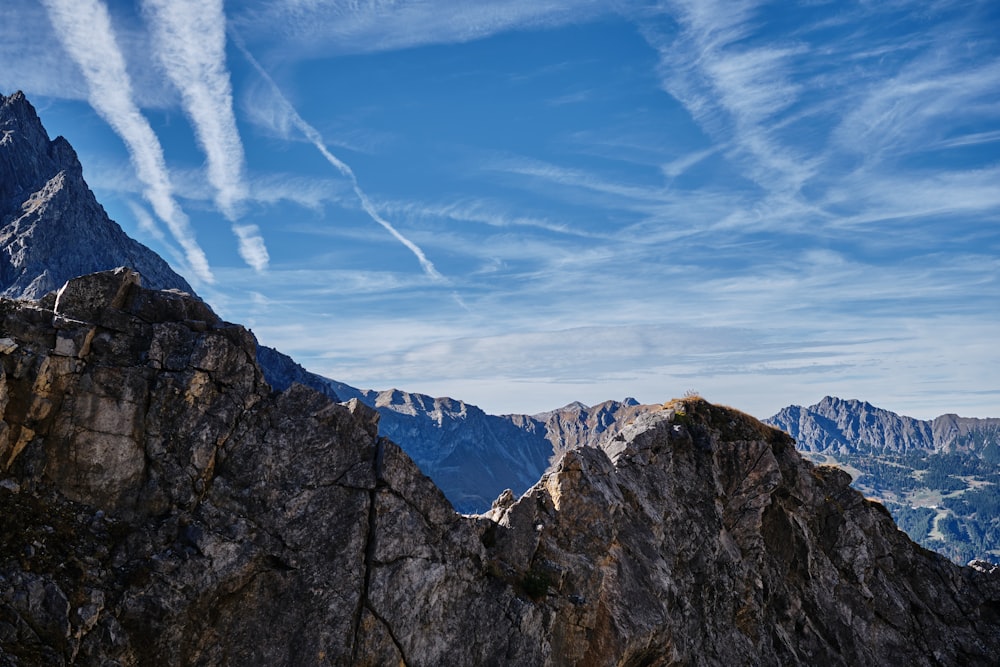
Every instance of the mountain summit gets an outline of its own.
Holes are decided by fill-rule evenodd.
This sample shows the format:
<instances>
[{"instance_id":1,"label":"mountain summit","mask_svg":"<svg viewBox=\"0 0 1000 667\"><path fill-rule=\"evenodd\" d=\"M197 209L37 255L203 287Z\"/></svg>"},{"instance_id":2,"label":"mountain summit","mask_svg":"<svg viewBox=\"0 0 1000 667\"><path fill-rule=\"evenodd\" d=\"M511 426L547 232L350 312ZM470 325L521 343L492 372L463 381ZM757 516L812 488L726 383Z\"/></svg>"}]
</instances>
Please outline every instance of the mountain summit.
<instances>
[{"instance_id":1,"label":"mountain summit","mask_svg":"<svg viewBox=\"0 0 1000 667\"><path fill-rule=\"evenodd\" d=\"M256 343L248 330L221 321L205 304L181 293L143 289L136 274L124 269L72 279L54 299L0 303L0 665L457 665L645 666L664 665L995 665L1000 649L1000 573L986 564L962 568L911 543L881 507L850 488L847 473L803 461L789 436L744 414L690 397L642 414L608 441L568 450L519 500L505 493L485 516L460 516L398 446L377 433L378 414L355 399L343 405L299 384L275 393L254 361Z\"/></svg>"},{"instance_id":2,"label":"mountain summit","mask_svg":"<svg viewBox=\"0 0 1000 667\"><path fill-rule=\"evenodd\" d=\"M32 106L20 91L8 96L0 94L0 296L34 299L60 287L69 279L96 271L127 265L140 272L149 287L156 289L174 288L193 293L191 286L153 251L132 239L109 217L84 180L81 165L74 150L63 136L51 140Z\"/></svg>"}]
</instances>

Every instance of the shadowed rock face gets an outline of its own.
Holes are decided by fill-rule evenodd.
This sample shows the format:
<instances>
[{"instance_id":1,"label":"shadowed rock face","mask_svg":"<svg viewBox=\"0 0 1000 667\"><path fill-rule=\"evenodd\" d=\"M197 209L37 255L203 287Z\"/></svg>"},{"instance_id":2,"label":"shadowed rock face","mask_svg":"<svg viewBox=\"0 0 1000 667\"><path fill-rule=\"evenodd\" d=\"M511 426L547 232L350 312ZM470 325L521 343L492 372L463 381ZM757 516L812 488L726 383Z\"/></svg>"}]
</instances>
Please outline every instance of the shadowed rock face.
<instances>
[{"instance_id":1,"label":"shadowed rock face","mask_svg":"<svg viewBox=\"0 0 1000 667\"><path fill-rule=\"evenodd\" d=\"M733 410L690 399L649 411L600 447L572 448L519 500L507 494L483 517L461 517L401 450L377 434L377 413L355 400L343 405L300 385L273 393L256 365L254 340L243 328L222 322L201 302L178 293L145 290L134 273L122 270L79 278L40 302L0 302L0 664L359 665L989 664L1000 651L1000 575L959 567L910 543L882 509L850 490L846 474L802 462L789 437Z\"/></svg>"},{"instance_id":2,"label":"shadowed rock face","mask_svg":"<svg viewBox=\"0 0 1000 667\"><path fill-rule=\"evenodd\" d=\"M147 285L156 288L175 288L193 293L191 287L151 250L128 237L107 215L83 179L82 168L74 150L63 137L50 140L33 108L21 92L8 96L0 95L0 296L35 299L61 286L65 281L81 275L126 265L141 271Z\"/></svg>"}]
</instances>

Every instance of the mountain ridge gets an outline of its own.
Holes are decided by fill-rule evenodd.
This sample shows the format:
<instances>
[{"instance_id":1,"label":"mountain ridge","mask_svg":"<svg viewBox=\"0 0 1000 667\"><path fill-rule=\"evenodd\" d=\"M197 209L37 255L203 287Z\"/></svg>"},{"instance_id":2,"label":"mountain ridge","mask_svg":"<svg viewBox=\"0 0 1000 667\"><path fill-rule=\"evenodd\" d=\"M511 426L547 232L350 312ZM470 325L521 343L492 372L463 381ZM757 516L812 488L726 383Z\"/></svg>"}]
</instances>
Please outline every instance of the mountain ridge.
<instances>
[{"instance_id":1,"label":"mountain ridge","mask_svg":"<svg viewBox=\"0 0 1000 667\"><path fill-rule=\"evenodd\" d=\"M1000 458L996 421L943 415L929 422L900 416L862 401L827 398L811 408L789 406L768 420L791 432L802 449L817 460L840 464L861 476L855 484L890 507L898 521L925 546L944 551L961 563L974 556L1000 560L1000 527L981 519L992 500L989 474L979 462ZM397 442L440 485L453 505L463 513L485 512L506 489L519 496L564 452L583 446L600 447L645 412L659 410L659 405L642 406L632 399L586 406L579 402L533 415L491 415L463 401L395 390L364 390L309 372L286 355L265 346L257 346L257 359L269 385L280 392L299 382L337 401L358 400L379 412L381 434ZM62 137L50 140L32 106L21 93L0 97L0 268L0 294L31 299L75 276L122 265L136 267L148 287L169 287L192 293L189 285L156 255L128 237L104 212L83 180L82 168L71 146ZM915 492L911 478L885 476L883 460L899 469L901 456L918 457L933 450L938 454L971 452L977 458L958 460L969 482L963 488L941 458L903 461L909 474L931 474L941 487L929 496L906 499Z\"/></svg>"},{"instance_id":2,"label":"mountain ridge","mask_svg":"<svg viewBox=\"0 0 1000 667\"><path fill-rule=\"evenodd\" d=\"M988 444L967 439L974 432L1000 430L1000 418L970 418L947 413L926 421L897 414L864 401L827 396L812 406L789 406L763 421L781 428L796 438L800 450L814 452L860 453L858 451L904 454L914 450L941 452L976 448Z\"/></svg>"},{"instance_id":3,"label":"mountain ridge","mask_svg":"<svg viewBox=\"0 0 1000 667\"><path fill-rule=\"evenodd\" d=\"M184 293L145 289L136 273L124 269L78 277L43 301L0 301L0 663L14 665L387 665L790 665L991 665L1000 650L1000 572L983 565L962 568L910 542L881 507L850 488L846 473L802 460L790 436L745 414L691 396L646 412L601 445L571 448L519 499L508 493L484 516L461 516L401 449L377 432L378 413L354 399L343 405L299 383L275 392L256 363L256 341L246 328L221 321L207 305Z\"/></svg>"},{"instance_id":4,"label":"mountain ridge","mask_svg":"<svg viewBox=\"0 0 1000 667\"><path fill-rule=\"evenodd\" d=\"M614 436L640 413L659 406L643 406L631 398L586 406L579 402L533 415L492 415L462 400L391 389L385 390L362 390L308 371L288 356L273 348L259 345L257 358L269 383L278 390L286 389L295 383L304 384L338 401L356 399L379 412L381 434L400 444L426 474L436 482L459 511L469 513L485 512L499 495L509 488L518 496L532 485L563 452L582 446L596 446L601 440Z\"/></svg>"}]
</instances>

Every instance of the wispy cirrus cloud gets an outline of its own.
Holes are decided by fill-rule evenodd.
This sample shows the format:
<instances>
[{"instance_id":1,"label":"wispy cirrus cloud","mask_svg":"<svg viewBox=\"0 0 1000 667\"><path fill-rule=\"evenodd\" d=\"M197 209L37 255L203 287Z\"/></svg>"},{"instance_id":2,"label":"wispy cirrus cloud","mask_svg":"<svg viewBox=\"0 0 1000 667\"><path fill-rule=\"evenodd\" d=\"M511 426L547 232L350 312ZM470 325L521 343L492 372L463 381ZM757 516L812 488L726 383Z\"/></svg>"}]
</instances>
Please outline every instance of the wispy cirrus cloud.
<instances>
[{"instance_id":1,"label":"wispy cirrus cloud","mask_svg":"<svg viewBox=\"0 0 1000 667\"><path fill-rule=\"evenodd\" d=\"M278 108L283 114L282 125L292 126L301 133L321 154L333 167L350 181L352 188L362 207L369 217L387 231L416 257L425 273L431 278L438 281L445 281L444 277L440 274L421 248L401 233L379 213L368 196L362 189L352 168L337 157L330 151L318 130L303 119L283 94L273 79L241 42L237 41L237 46L262 78L268 83L275 98Z\"/></svg>"},{"instance_id":2,"label":"wispy cirrus cloud","mask_svg":"<svg viewBox=\"0 0 1000 667\"><path fill-rule=\"evenodd\" d=\"M912 153L948 139L942 133L951 131L963 120L1000 113L1000 101L995 98L996 81L1000 81L1000 58L974 63L957 61L950 53L951 47L942 46L907 65L897 74L868 87L858 101L844 117L835 130L834 139L844 150L865 155L869 162L897 157L903 153ZM996 140L996 131L968 139L969 144L985 140Z\"/></svg>"},{"instance_id":3,"label":"wispy cirrus cloud","mask_svg":"<svg viewBox=\"0 0 1000 667\"><path fill-rule=\"evenodd\" d=\"M255 0L242 7L236 18L241 33L248 37L270 39L275 33L282 34L283 51L296 50L301 54L365 53L409 48L421 45L468 42L513 29L542 28L587 21L598 15L614 11L616 7L603 0L494 0L488 3L466 2L462 0L446 0L439 2L408 0L387 3L376 0L278 0Z\"/></svg>"},{"instance_id":4,"label":"wispy cirrus cloud","mask_svg":"<svg viewBox=\"0 0 1000 667\"><path fill-rule=\"evenodd\" d=\"M165 222L174 238L183 247L185 258L198 279L211 283L213 278L206 256L196 240L188 219L177 203L159 140L133 99L130 80L123 55L117 44L106 5L98 0L42 0L64 49L82 70L88 89L88 100L97 113L120 135L128 149L138 177L144 187L144 195L158 216Z\"/></svg>"},{"instance_id":5,"label":"wispy cirrus cloud","mask_svg":"<svg viewBox=\"0 0 1000 667\"><path fill-rule=\"evenodd\" d=\"M143 6L152 30L157 54L167 75L181 94L185 109L193 123L198 140L206 153L208 179L216 190L216 202L222 212L233 224L233 230L239 241L239 254L248 264L260 272L267 268L269 256L266 246L257 226L237 223L237 208L247 195L244 173L245 157L233 110L232 87L226 61L226 18L221 0L144 0Z\"/></svg>"},{"instance_id":6,"label":"wispy cirrus cloud","mask_svg":"<svg viewBox=\"0 0 1000 667\"><path fill-rule=\"evenodd\" d=\"M962 126L978 127L1000 109L994 93L1000 76L1000 58L970 58L973 52L954 48L954 44L982 42L985 37L972 12L966 13L944 6L937 9L950 15L931 36L912 26L908 8L897 4L851 6L811 23L808 7L789 10L802 13L787 31L773 29L773 8L755 0L732 3L678 0L666 4L664 12L640 20L641 33L658 54L660 83L711 138L719 155L762 189L731 213L725 226L752 224L764 211L771 221L807 221L818 235L836 220L888 219L961 209L989 210L996 204L974 172L950 173L945 161L932 178L918 170L901 179L925 151L992 143L996 132L962 131ZM956 186L967 196L961 205L940 186ZM906 180L931 186L923 192L905 185ZM892 197L900 187L916 197ZM884 30L885 22L898 24L894 30Z\"/></svg>"},{"instance_id":7,"label":"wispy cirrus cloud","mask_svg":"<svg viewBox=\"0 0 1000 667\"><path fill-rule=\"evenodd\" d=\"M459 222L471 222L498 228L527 228L541 230L572 236L599 238L603 236L584 230L575 228L566 222L556 222L546 219L508 211L504 205L498 202L476 199L471 200L466 198L449 201L445 203L433 204L414 202L388 202L383 204L384 209L404 215L421 218L442 218Z\"/></svg>"},{"instance_id":8,"label":"wispy cirrus cloud","mask_svg":"<svg viewBox=\"0 0 1000 667\"><path fill-rule=\"evenodd\" d=\"M714 141L728 143L733 157L743 163L744 173L769 191L796 192L815 171L816 165L802 152L781 141L775 131L777 118L797 103L804 91L793 75L793 68L809 47L794 39L758 43L751 39L755 30L754 18L760 4L752 0L734 3L710 1L678 0L669 4L669 16L676 26L668 31L655 21L642 22L640 31L660 57L659 73L664 89L684 105L692 117Z\"/></svg>"}]
</instances>

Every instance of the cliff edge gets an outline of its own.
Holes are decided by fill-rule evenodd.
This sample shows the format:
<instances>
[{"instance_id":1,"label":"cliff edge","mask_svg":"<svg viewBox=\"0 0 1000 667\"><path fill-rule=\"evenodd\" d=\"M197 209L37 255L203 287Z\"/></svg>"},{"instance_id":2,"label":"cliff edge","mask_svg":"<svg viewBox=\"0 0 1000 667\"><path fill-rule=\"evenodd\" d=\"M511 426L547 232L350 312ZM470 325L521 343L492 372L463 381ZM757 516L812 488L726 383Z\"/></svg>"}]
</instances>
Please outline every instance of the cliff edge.
<instances>
[{"instance_id":1,"label":"cliff edge","mask_svg":"<svg viewBox=\"0 0 1000 667\"><path fill-rule=\"evenodd\" d=\"M299 384L277 393L265 382L256 361L255 341L244 328L220 321L205 304L181 292L144 289L137 274L121 269L77 278L38 301L0 301L0 665L305 665L586 665L991 664L1000 652L1000 573L960 567L911 543L882 508L850 489L847 474L801 460L790 437L737 411L690 397L647 413L600 446L569 450L521 499L504 493L485 516L461 516L395 444L377 435L377 413L354 400L343 405Z\"/></svg>"}]
</instances>

